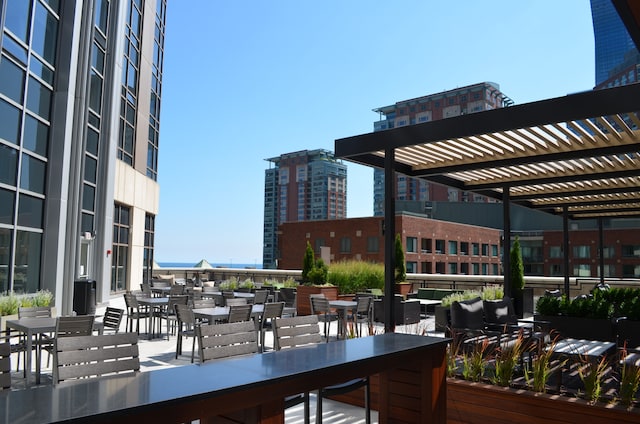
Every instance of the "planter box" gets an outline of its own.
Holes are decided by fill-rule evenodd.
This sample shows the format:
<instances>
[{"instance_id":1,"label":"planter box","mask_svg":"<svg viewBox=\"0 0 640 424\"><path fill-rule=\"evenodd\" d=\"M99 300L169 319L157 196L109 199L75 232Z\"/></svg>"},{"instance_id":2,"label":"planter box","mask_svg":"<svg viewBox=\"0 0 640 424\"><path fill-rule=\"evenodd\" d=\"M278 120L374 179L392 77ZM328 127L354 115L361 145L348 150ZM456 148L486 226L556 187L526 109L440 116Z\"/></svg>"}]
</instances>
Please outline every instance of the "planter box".
<instances>
[{"instance_id":1,"label":"planter box","mask_svg":"<svg viewBox=\"0 0 640 424\"><path fill-rule=\"evenodd\" d=\"M311 308L309 296L313 294L324 294L328 300L337 300L338 296L338 290L337 286L309 286L301 285L297 287L297 296L296 300L297 304L297 315L311 315Z\"/></svg>"},{"instance_id":2,"label":"planter box","mask_svg":"<svg viewBox=\"0 0 640 424\"><path fill-rule=\"evenodd\" d=\"M592 405L582 399L555 395L536 393L532 391L500 387L482 383L476 383L449 378L447 382L447 423L509 424L513 423L526 424L542 423L549 424L560 424L584 422L589 424L636 423L640 422L640 412L637 407L629 410L622 407L605 403L597 403Z\"/></svg>"},{"instance_id":3,"label":"planter box","mask_svg":"<svg viewBox=\"0 0 640 424\"><path fill-rule=\"evenodd\" d=\"M412 283L396 283L395 286L395 293L400 294L406 299L407 295L411 292L412 287Z\"/></svg>"},{"instance_id":4,"label":"planter box","mask_svg":"<svg viewBox=\"0 0 640 424\"><path fill-rule=\"evenodd\" d=\"M598 319L577 317L536 315L535 318L536 321L548 321L550 329L558 332L562 338L569 338L584 339L604 341L616 341L615 334L612 322L608 319Z\"/></svg>"}]
</instances>

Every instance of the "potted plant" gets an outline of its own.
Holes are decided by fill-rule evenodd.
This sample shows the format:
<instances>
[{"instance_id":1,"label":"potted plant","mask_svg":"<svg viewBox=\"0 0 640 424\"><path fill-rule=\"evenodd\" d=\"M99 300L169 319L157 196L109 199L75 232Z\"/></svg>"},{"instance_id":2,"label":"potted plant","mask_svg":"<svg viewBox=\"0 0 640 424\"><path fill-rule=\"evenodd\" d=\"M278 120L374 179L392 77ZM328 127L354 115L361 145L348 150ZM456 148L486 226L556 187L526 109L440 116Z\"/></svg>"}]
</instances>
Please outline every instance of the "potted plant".
<instances>
[{"instance_id":1,"label":"potted plant","mask_svg":"<svg viewBox=\"0 0 640 424\"><path fill-rule=\"evenodd\" d=\"M309 315L311 312L310 295L315 294L324 294L327 299L332 300L336 300L338 296L338 291L337 287L327 283L328 267L320 257L317 261L309 242L307 242L303 262L303 269L302 274L303 284L297 287L297 313L300 315Z\"/></svg>"},{"instance_id":2,"label":"potted plant","mask_svg":"<svg viewBox=\"0 0 640 424\"><path fill-rule=\"evenodd\" d=\"M18 319L18 309L21 307L35 307L50 306L53 300L53 294L48 290L42 290L31 294L23 294L17 295L12 292L0 295L0 316L2 316L0 330L5 331L5 320Z\"/></svg>"},{"instance_id":3,"label":"potted plant","mask_svg":"<svg viewBox=\"0 0 640 424\"><path fill-rule=\"evenodd\" d=\"M406 282L406 268L405 255L401 237L399 233L397 233L395 239L395 283L396 293L402 294L406 298L407 294L411 291L411 283Z\"/></svg>"},{"instance_id":4,"label":"potted plant","mask_svg":"<svg viewBox=\"0 0 640 424\"><path fill-rule=\"evenodd\" d=\"M533 315L533 288L525 288L524 268L519 238L517 235L510 252L510 262L511 266L510 271L509 281L515 312L519 318L530 317Z\"/></svg>"}]
</instances>

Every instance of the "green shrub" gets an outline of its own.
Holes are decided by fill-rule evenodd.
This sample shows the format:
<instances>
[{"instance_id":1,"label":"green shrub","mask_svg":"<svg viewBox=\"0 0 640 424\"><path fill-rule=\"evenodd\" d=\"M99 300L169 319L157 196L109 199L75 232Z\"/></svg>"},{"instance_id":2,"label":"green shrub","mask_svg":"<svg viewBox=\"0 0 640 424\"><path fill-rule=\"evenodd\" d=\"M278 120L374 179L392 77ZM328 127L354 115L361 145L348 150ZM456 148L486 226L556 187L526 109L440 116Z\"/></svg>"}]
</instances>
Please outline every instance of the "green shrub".
<instances>
[{"instance_id":1,"label":"green shrub","mask_svg":"<svg viewBox=\"0 0 640 424\"><path fill-rule=\"evenodd\" d=\"M498 285L484 286L481 290L473 289L466 290L460 293L454 293L443 298L441 302L441 306L449 307L453 301L461 301L470 300L479 297L484 300L498 300L504 298L504 291L502 286Z\"/></svg>"},{"instance_id":2,"label":"green shrub","mask_svg":"<svg viewBox=\"0 0 640 424\"><path fill-rule=\"evenodd\" d=\"M351 260L353 261L344 261L333 263L329 266L327 280L331 284L339 288L339 292L345 294L363 292L369 289L384 289L384 265L370 262Z\"/></svg>"},{"instance_id":3,"label":"green shrub","mask_svg":"<svg viewBox=\"0 0 640 424\"><path fill-rule=\"evenodd\" d=\"M0 316L13 315L17 314L20 307L34 307L49 306L53 300L53 294L47 290L41 290L32 294L23 294L17 295L12 292L0 296Z\"/></svg>"}]
</instances>

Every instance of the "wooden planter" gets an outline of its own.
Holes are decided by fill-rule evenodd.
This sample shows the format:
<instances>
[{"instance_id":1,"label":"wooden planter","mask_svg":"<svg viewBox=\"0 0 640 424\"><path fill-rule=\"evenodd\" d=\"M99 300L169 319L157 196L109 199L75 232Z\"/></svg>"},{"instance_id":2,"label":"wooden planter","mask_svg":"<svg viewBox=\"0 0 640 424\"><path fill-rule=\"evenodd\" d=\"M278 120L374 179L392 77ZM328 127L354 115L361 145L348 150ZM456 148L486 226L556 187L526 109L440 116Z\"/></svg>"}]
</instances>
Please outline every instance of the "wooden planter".
<instances>
[{"instance_id":1,"label":"wooden planter","mask_svg":"<svg viewBox=\"0 0 640 424\"><path fill-rule=\"evenodd\" d=\"M582 399L563 396L537 393L530 391L502 387L481 383L474 383L462 380L448 378L447 384L447 423L509 424L513 423L526 424L542 423L549 424L561 424L582 422L591 424L632 423L640 423L640 412L637 407L628 410L618 405L611 405L604 403L597 403L592 405Z\"/></svg>"},{"instance_id":2,"label":"wooden planter","mask_svg":"<svg viewBox=\"0 0 640 424\"><path fill-rule=\"evenodd\" d=\"M311 315L311 308L309 296L313 294L324 294L328 300L336 300L338 297L338 286L309 286L301 285L296 288L297 296L296 300L297 304L297 315Z\"/></svg>"},{"instance_id":3,"label":"wooden planter","mask_svg":"<svg viewBox=\"0 0 640 424\"><path fill-rule=\"evenodd\" d=\"M403 283L396 283L395 286L395 293L400 294L406 299L407 295L411 292L412 284L412 283L405 282Z\"/></svg>"},{"instance_id":4,"label":"wooden planter","mask_svg":"<svg viewBox=\"0 0 640 424\"><path fill-rule=\"evenodd\" d=\"M550 329L557 331L563 338L567 338L584 339L606 341L615 341L615 334L612 322L608 319L600 319L564 316L559 316L535 315L536 321L548 321Z\"/></svg>"}]
</instances>

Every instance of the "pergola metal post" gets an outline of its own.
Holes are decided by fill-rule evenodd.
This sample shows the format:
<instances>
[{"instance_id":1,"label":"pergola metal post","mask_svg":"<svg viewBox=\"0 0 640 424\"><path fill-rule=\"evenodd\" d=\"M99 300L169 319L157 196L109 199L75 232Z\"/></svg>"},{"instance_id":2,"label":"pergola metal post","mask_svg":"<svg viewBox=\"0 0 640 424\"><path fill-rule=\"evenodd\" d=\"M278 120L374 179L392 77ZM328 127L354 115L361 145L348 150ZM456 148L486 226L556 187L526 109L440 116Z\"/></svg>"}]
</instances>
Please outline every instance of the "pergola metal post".
<instances>
[{"instance_id":1,"label":"pergola metal post","mask_svg":"<svg viewBox=\"0 0 640 424\"><path fill-rule=\"evenodd\" d=\"M603 221L603 217L598 217L598 223L599 239L598 250L599 258L600 280L600 284L604 284L604 240Z\"/></svg>"},{"instance_id":2,"label":"pergola metal post","mask_svg":"<svg viewBox=\"0 0 640 424\"><path fill-rule=\"evenodd\" d=\"M510 209L510 194L509 187L505 186L503 189L503 240L503 278L504 294L505 298L511 298L511 284L510 280L511 268L510 258L511 244Z\"/></svg>"},{"instance_id":3,"label":"pergola metal post","mask_svg":"<svg viewBox=\"0 0 640 424\"><path fill-rule=\"evenodd\" d=\"M568 297L570 296L569 273L569 238L568 215L568 207L564 205L562 210L563 226L563 248L564 256L563 254L564 276L564 294Z\"/></svg>"},{"instance_id":4,"label":"pergola metal post","mask_svg":"<svg viewBox=\"0 0 640 424\"><path fill-rule=\"evenodd\" d=\"M385 286L384 293L385 297L384 320L386 333L395 331L395 308L394 304L395 282L395 266L396 262L395 251L395 174L394 170L395 152L393 148L385 149L384 167L385 173L385 201L384 206L385 214L384 218L385 230L384 234L385 254Z\"/></svg>"}]
</instances>

